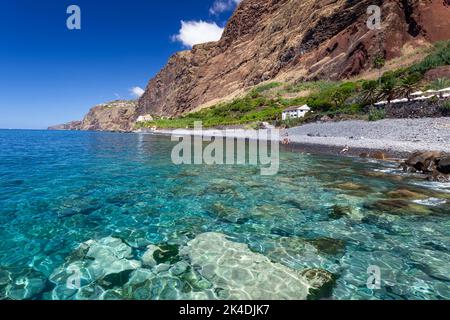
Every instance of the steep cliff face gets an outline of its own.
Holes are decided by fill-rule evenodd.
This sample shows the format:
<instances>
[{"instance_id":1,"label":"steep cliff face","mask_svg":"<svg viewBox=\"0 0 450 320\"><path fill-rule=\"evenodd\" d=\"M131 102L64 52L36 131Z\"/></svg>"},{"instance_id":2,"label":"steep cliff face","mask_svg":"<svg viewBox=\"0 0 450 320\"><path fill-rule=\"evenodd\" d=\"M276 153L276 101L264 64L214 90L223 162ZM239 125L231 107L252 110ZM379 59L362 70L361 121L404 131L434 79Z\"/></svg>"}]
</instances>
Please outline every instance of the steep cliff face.
<instances>
[{"instance_id":1,"label":"steep cliff face","mask_svg":"<svg viewBox=\"0 0 450 320\"><path fill-rule=\"evenodd\" d=\"M135 101L114 101L109 103L96 106L92 108L83 120L80 126L80 130L95 131L114 131L123 132L132 130L135 122L136 110L137 105Z\"/></svg>"},{"instance_id":2,"label":"steep cliff face","mask_svg":"<svg viewBox=\"0 0 450 320\"><path fill-rule=\"evenodd\" d=\"M47 129L49 130L60 131L75 131L80 130L80 129L82 122L83 121L74 121L64 124L57 125L51 126Z\"/></svg>"},{"instance_id":3,"label":"steep cliff face","mask_svg":"<svg viewBox=\"0 0 450 320\"><path fill-rule=\"evenodd\" d=\"M106 131L127 132L133 129L137 115L137 105L136 101L125 101L119 100L108 103L99 105L92 108L82 121L74 121L66 124L49 127L48 130L71 130L94 131Z\"/></svg>"},{"instance_id":4,"label":"steep cliff face","mask_svg":"<svg viewBox=\"0 0 450 320\"><path fill-rule=\"evenodd\" d=\"M145 93L138 102L137 114L152 114L164 116L176 116L192 110L198 106L212 100L226 96L240 89L273 79L280 78L293 80L342 79L357 75L371 67L375 58L381 56L388 60L401 56L404 45L421 46L440 40L450 39L450 6L447 0L243 0L227 25L220 41L195 46L192 50L175 54L157 76L149 82ZM379 5L382 10L382 30L370 30L367 26L367 8L371 5Z\"/></svg>"}]
</instances>

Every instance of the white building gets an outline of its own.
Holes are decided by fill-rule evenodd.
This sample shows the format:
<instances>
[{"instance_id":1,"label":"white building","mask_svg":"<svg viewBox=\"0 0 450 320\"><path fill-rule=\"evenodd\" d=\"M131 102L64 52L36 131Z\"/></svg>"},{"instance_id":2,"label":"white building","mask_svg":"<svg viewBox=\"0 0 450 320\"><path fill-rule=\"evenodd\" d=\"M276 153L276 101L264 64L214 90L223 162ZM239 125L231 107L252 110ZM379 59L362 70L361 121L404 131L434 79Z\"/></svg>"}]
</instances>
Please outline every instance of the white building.
<instances>
[{"instance_id":1,"label":"white building","mask_svg":"<svg viewBox=\"0 0 450 320\"><path fill-rule=\"evenodd\" d=\"M144 116L139 116L137 120L137 122L142 122L153 121L153 117L150 115L142 115Z\"/></svg>"},{"instance_id":2,"label":"white building","mask_svg":"<svg viewBox=\"0 0 450 320\"><path fill-rule=\"evenodd\" d=\"M284 121L288 119L295 118L301 118L305 117L307 113L311 111L311 109L308 105L304 105L302 106L297 106L291 107L283 111L282 116L282 120Z\"/></svg>"}]
</instances>

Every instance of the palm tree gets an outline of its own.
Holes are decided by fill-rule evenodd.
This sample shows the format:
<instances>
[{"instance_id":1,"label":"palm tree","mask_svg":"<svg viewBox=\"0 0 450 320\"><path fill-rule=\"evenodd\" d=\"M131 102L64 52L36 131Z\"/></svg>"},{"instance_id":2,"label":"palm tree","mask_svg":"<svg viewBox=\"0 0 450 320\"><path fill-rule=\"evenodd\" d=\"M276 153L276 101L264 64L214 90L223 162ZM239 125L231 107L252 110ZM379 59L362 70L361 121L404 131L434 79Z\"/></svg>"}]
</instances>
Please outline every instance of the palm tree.
<instances>
[{"instance_id":1,"label":"palm tree","mask_svg":"<svg viewBox=\"0 0 450 320\"><path fill-rule=\"evenodd\" d=\"M383 80L380 90L380 95L387 100L388 104L390 104L392 100L396 98L398 94L397 91L397 81L395 77L388 77Z\"/></svg>"},{"instance_id":2,"label":"palm tree","mask_svg":"<svg viewBox=\"0 0 450 320\"><path fill-rule=\"evenodd\" d=\"M412 73L414 74L409 74L403 77L400 82L399 88L399 92L403 93L401 94L407 97L408 101L412 100L411 99L411 94L418 90L420 87L420 82L422 78L421 74L416 73Z\"/></svg>"},{"instance_id":3,"label":"palm tree","mask_svg":"<svg viewBox=\"0 0 450 320\"><path fill-rule=\"evenodd\" d=\"M363 91L362 92L362 99L365 105L369 105L375 103L378 97L378 81L374 80L370 81L365 81L362 86Z\"/></svg>"}]
</instances>

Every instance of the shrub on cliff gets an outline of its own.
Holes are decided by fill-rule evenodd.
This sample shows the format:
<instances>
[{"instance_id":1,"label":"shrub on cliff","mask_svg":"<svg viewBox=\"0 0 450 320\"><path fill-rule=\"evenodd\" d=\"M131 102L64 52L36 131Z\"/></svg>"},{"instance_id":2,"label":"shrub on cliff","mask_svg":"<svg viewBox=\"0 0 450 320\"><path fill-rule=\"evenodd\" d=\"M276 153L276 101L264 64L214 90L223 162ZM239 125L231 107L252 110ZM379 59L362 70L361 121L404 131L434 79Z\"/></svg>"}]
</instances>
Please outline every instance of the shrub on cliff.
<instances>
[{"instance_id":1,"label":"shrub on cliff","mask_svg":"<svg viewBox=\"0 0 450 320\"><path fill-rule=\"evenodd\" d=\"M428 71L437 67L446 65L450 65L450 41L442 41L444 42L439 42L435 44L434 51L422 61L416 64L409 68L409 73L415 73L417 72L423 74Z\"/></svg>"},{"instance_id":2,"label":"shrub on cliff","mask_svg":"<svg viewBox=\"0 0 450 320\"><path fill-rule=\"evenodd\" d=\"M428 89L437 90L445 89L446 88L450 87L450 79L444 78L440 78L433 81L429 84Z\"/></svg>"}]
</instances>

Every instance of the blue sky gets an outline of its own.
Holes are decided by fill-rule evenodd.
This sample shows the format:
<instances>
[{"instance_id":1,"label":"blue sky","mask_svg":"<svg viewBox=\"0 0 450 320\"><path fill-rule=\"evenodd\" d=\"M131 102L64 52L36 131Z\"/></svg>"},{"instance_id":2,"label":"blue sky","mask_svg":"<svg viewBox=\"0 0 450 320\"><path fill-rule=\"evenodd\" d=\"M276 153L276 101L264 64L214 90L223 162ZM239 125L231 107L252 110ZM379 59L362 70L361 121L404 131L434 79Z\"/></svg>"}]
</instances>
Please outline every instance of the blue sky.
<instances>
[{"instance_id":1,"label":"blue sky","mask_svg":"<svg viewBox=\"0 0 450 320\"><path fill-rule=\"evenodd\" d=\"M2 0L0 4L0 128L24 128L37 129L81 118L94 105L119 98L124 99L134 98L131 89L135 87L145 88L149 80L162 68L173 53L187 48L192 44L220 36L220 32L239 0L197 0L193 1L177 0L166 1L140 0L113 1L107 0ZM81 10L81 30L67 30L66 21L69 16L66 11L70 5L78 5Z\"/></svg>"}]
</instances>

